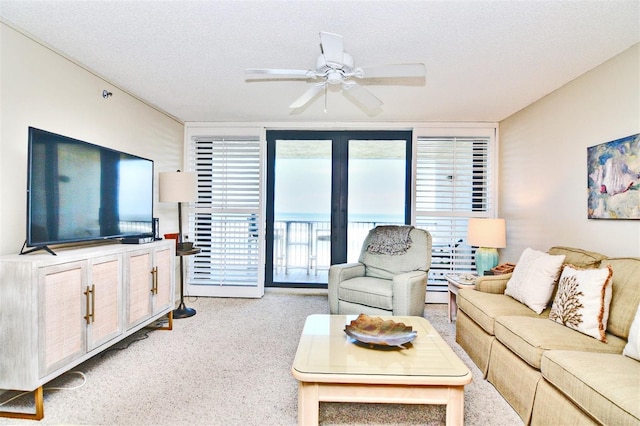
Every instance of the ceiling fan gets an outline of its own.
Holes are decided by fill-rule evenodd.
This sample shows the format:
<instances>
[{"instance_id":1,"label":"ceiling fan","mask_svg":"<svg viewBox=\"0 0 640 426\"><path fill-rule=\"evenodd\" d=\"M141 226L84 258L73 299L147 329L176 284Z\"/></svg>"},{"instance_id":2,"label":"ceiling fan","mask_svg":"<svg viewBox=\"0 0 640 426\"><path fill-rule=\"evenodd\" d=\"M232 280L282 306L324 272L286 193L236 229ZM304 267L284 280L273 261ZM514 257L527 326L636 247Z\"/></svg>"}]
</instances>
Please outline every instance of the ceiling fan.
<instances>
[{"instance_id":1,"label":"ceiling fan","mask_svg":"<svg viewBox=\"0 0 640 426\"><path fill-rule=\"evenodd\" d=\"M342 36L326 32L320 32L320 43L321 53L316 62L316 70L250 68L245 70L248 79L275 79L273 78L316 80L316 83L288 107L294 109L303 107L324 90L326 102L326 91L329 85L341 85L342 92L368 110L374 110L382 106L382 101L355 81L359 79L404 78L425 78L426 70L424 63L395 64L354 68L354 58L344 50Z\"/></svg>"}]
</instances>

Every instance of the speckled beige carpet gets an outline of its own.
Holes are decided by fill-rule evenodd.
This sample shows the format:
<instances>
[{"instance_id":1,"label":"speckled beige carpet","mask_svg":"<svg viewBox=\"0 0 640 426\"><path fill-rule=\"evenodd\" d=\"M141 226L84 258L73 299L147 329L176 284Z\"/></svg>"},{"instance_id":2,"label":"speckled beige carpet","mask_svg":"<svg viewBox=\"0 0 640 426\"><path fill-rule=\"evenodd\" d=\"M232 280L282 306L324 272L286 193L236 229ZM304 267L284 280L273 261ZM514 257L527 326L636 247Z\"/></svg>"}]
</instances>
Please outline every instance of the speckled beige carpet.
<instances>
[{"instance_id":1,"label":"speckled beige carpet","mask_svg":"<svg viewBox=\"0 0 640 426\"><path fill-rule=\"evenodd\" d=\"M305 319L309 314L329 312L326 291L273 290L268 290L263 299L230 299L204 298L188 300L187 305L197 309L197 315L188 319L174 320L174 331L141 331L115 346L125 350L111 350L95 357L74 369L83 372L87 379L83 386L74 390L45 390L45 418L39 422L2 418L0 425L40 424L111 425L294 425L297 421L297 383L290 370ZM455 325L447 323L447 305L427 305L425 316L471 369L474 379L465 389L465 425L521 425L522 421L489 383L482 379L481 373L455 341ZM445 409L440 406L320 403L320 425L439 425L445 423ZM83 382L78 374L66 374L44 387L75 387ZM16 409L33 400L30 396L17 399L0 410ZM0 404L12 395L4 392L0 397Z\"/></svg>"}]
</instances>

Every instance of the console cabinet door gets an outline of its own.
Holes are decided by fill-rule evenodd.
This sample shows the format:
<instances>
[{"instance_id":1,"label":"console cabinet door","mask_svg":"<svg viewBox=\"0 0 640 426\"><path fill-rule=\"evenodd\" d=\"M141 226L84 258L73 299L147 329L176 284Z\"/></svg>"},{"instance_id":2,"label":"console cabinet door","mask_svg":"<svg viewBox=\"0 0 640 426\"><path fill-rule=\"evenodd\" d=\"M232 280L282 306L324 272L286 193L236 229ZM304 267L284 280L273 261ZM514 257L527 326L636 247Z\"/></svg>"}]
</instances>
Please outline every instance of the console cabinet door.
<instances>
[{"instance_id":1,"label":"console cabinet door","mask_svg":"<svg viewBox=\"0 0 640 426\"><path fill-rule=\"evenodd\" d=\"M128 285L127 287L126 324L128 329L141 323L152 316L152 293L154 286L154 281L153 258L151 250L128 252L125 257L125 281Z\"/></svg>"},{"instance_id":2,"label":"console cabinet door","mask_svg":"<svg viewBox=\"0 0 640 426\"><path fill-rule=\"evenodd\" d=\"M86 304L83 295L85 288L87 270L87 262L75 262L39 268L40 315L38 323L40 346L39 351L40 377L44 376L85 353L86 331Z\"/></svg>"},{"instance_id":3,"label":"console cabinet door","mask_svg":"<svg viewBox=\"0 0 640 426\"><path fill-rule=\"evenodd\" d=\"M173 288L172 285L173 272L171 267L173 263L172 259L174 256L173 251L169 248L155 250L154 257L156 272L156 289L154 293L153 312L157 313L164 309L171 307L173 298L172 297Z\"/></svg>"},{"instance_id":4,"label":"console cabinet door","mask_svg":"<svg viewBox=\"0 0 640 426\"><path fill-rule=\"evenodd\" d=\"M88 281L85 290L85 297L89 297L90 314L87 319L87 352L99 346L120 335L123 329L121 296L122 282L122 263L119 256L115 255L92 260L88 269Z\"/></svg>"}]
</instances>

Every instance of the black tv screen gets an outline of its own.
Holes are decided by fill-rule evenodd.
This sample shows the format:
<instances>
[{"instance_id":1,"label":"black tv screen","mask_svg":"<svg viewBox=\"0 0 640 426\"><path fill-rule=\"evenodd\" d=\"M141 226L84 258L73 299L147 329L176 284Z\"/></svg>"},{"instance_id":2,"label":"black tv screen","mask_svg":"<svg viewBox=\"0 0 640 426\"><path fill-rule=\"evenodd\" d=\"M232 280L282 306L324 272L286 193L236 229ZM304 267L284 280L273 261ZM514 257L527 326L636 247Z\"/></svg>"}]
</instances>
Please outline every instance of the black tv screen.
<instances>
[{"instance_id":1,"label":"black tv screen","mask_svg":"<svg viewBox=\"0 0 640 426\"><path fill-rule=\"evenodd\" d=\"M153 236L153 161L133 155L30 127L28 142L27 231L26 246L40 247L49 245L124 237Z\"/></svg>"}]
</instances>

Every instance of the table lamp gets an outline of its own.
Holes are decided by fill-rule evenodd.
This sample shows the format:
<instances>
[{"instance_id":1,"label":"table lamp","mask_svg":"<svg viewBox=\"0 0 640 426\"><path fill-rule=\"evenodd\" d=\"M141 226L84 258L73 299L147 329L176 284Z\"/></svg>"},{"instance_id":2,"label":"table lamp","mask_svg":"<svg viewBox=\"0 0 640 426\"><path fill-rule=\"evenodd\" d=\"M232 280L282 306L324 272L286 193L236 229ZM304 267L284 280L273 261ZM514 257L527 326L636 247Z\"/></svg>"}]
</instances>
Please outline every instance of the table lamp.
<instances>
[{"instance_id":1,"label":"table lamp","mask_svg":"<svg viewBox=\"0 0 640 426\"><path fill-rule=\"evenodd\" d=\"M487 271L494 267L498 264L498 253L496 249L506 247L506 228L504 219L470 218L468 224L468 245L480 247L476 250L475 257L476 270L480 277Z\"/></svg>"},{"instance_id":2,"label":"table lamp","mask_svg":"<svg viewBox=\"0 0 640 426\"><path fill-rule=\"evenodd\" d=\"M178 255L183 248L182 218L181 205L184 202L192 202L197 200L197 174L193 172L165 172L159 173L159 202L178 202L178 224L179 230L177 244ZM184 284L183 261L183 256L180 256L180 303L178 308L173 311L173 318L183 318L190 317L196 314L195 309L186 307L184 300Z\"/></svg>"}]
</instances>

